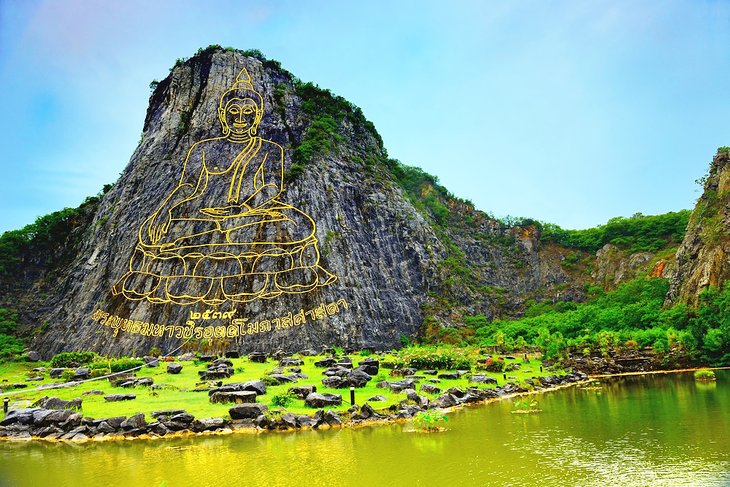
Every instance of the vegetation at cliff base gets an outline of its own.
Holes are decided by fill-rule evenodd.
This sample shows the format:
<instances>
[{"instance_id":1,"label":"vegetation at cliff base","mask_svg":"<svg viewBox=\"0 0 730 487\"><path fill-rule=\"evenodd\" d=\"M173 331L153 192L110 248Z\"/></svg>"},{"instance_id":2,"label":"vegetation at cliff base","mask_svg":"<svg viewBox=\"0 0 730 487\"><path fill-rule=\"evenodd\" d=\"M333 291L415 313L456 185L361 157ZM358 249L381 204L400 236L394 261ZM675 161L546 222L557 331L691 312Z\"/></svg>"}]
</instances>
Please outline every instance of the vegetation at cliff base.
<instances>
[{"instance_id":1,"label":"vegetation at cliff base","mask_svg":"<svg viewBox=\"0 0 730 487\"><path fill-rule=\"evenodd\" d=\"M665 354L671 352L687 356L694 361L715 365L730 365L730 283L726 283L722 289L711 287L701 293L697 309L680 304L664 308L664 301L669 285L665 278L639 278L621 285L614 292L600 293L596 298L584 304L560 303L539 307L536 313L526 312L532 316L514 320L496 320L490 323L484 318L472 317L471 322L475 329L473 340L482 345L494 345L509 349L538 346L550 360L573 353L589 355L604 354L616 349L640 349L649 347L658 353Z\"/></svg>"}]
</instances>

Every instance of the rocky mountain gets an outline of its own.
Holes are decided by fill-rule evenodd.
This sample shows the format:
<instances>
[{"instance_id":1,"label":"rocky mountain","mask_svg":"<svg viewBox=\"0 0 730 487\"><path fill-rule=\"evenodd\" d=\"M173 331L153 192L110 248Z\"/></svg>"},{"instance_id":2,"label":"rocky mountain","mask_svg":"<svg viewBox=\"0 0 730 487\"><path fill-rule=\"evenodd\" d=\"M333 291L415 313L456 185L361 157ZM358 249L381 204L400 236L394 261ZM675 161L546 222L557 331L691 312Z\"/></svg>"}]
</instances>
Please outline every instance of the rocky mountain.
<instances>
[{"instance_id":1,"label":"rocky mountain","mask_svg":"<svg viewBox=\"0 0 730 487\"><path fill-rule=\"evenodd\" d=\"M684 239L677 253L677 271L670 280L670 289L667 296L667 302L680 302L696 305L699 293L710 286L719 286L730 278L730 147L721 147L713 159L708 175L704 179L704 190L692 213Z\"/></svg>"},{"instance_id":2,"label":"rocky mountain","mask_svg":"<svg viewBox=\"0 0 730 487\"><path fill-rule=\"evenodd\" d=\"M21 333L46 356L65 350L91 349L106 354L141 354L156 346L165 354L183 345L248 351L277 349L296 350L326 346L393 348L409 338L443 339L469 315L518 316L529 301L582 301L589 285L615 286L619 281L650 272L667 278L674 265L659 252L639 253L624 249L586 250L545 236L542 224L528 220L506 223L475 209L471 203L452 196L434 177L389 158L377 131L356 106L310 83L304 83L256 51L239 51L211 46L188 60L178 62L167 78L154 85L140 143L117 182L77 212L47 225L50 230L22 245L18 258L0 265L0 306L11 307L21 314ZM684 258L676 275L690 273Z\"/></svg>"}]
</instances>

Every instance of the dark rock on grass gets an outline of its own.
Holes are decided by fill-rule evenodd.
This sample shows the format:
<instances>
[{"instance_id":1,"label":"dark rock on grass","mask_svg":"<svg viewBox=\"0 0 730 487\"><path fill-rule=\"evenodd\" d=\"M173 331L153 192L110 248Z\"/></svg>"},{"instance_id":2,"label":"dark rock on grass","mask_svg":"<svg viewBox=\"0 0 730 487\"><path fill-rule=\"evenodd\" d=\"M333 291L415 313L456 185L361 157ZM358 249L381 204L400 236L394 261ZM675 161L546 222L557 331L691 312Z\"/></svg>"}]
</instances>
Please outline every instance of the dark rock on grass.
<instances>
[{"instance_id":1,"label":"dark rock on grass","mask_svg":"<svg viewBox=\"0 0 730 487\"><path fill-rule=\"evenodd\" d=\"M268 409L266 405L258 403L251 403L249 404L240 404L233 407L229 409L229 414L232 419L254 419L261 415Z\"/></svg>"},{"instance_id":2,"label":"dark rock on grass","mask_svg":"<svg viewBox=\"0 0 730 487\"><path fill-rule=\"evenodd\" d=\"M192 430L196 432L208 431L212 431L226 427L228 423L225 419L221 418L213 417L215 418L204 418L195 420L192 424Z\"/></svg>"},{"instance_id":3,"label":"dark rock on grass","mask_svg":"<svg viewBox=\"0 0 730 487\"><path fill-rule=\"evenodd\" d=\"M253 381L248 381L244 383L231 383L209 390L209 396L217 392L223 392L246 391L254 392L258 395L262 395L266 393L266 384L260 380Z\"/></svg>"},{"instance_id":4,"label":"dark rock on grass","mask_svg":"<svg viewBox=\"0 0 730 487\"><path fill-rule=\"evenodd\" d=\"M9 411L5 417L0 422L0 426L7 426L13 424L29 425L33 423L33 414L41 408L22 408L20 409L14 409Z\"/></svg>"},{"instance_id":5,"label":"dark rock on grass","mask_svg":"<svg viewBox=\"0 0 730 487\"><path fill-rule=\"evenodd\" d=\"M105 400L111 402L121 401L132 400L136 399L136 395L134 394L111 394L103 396Z\"/></svg>"},{"instance_id":6,"label":"dark rock on grass","mask_svg":"<svg viewBox=\"0 0 730 487\"><path fill-rule=\"evenodd\" d=\"M167 367L167 373L172 374L178 374L182 371L183 367L181 364L172 362L174 363L169 363Z\"/></svg>"},{"instance_id":7,"label":"dark rock on grass","mask_svg":"<svg viewBox=\"0 0 730 487\"><path fill-rule=\"evenodd\" d=\"M468 380L468 382L490 384L494 384L496 385L498 383L496 379L492 377L483 375L472 375Z\"/></svg>"},{"instance_id":8,"label":"dark rock on grass","mask_svg":"<svg viewBox=\"0 0 730 487\"><path fill-rule=\"evenodd\" d=\"M199 371L200 379L203 380L214 380L228 378L233 374L227 370L208 370L206 371Z\"/></svg>"},{"instance_id":9,"label":"dark rock on grass","mask_svg":"<svg viewBox=\"0 0 730 487\"><path fill-rule=\"evenodd\" d=\"M209 399L211 403L234 403L238 404L245 403L252 403L256 402L257 392L249 391L237 391L223 392L219 391L212 394Z\"/></svg>"},{"instance_id":10,"label":"dark rock on grass","mask_svg":"<svg viewBox=\"0 0 730 487\"><path fill-rule=\"evenodd\" d=\"M295 382L296 378L294 377L281 374L273 374L268 376L270 379L280 385L281 384Z\"/></svg>"},{"instance_id":11,"label":"dark rock on grass","mask_svg":"<svg viewBox=\"0 0 730 487\"><path fill-rule=\"evenodd\" d=\"M465 397L463 396L467 393L464 390L458 387L452 387L448 389L447 388L446 393L449 394L453 395L458 398Z\"/></svg>"},{"instance_id":12,"label":"dark rock on grass","mask_svg":"<svg viewBox=\"0 0 730 487\"><path fill-rule=\"evenodd\" d=\"M353 415L353 419L365 420L368 419L381 419L383 416L375 412L375 410L370 405L366 403L360 407L358 414Z\"/></svg>"},{"instance_id":13,"label":"dark rock on grass","mask_svg":"<svg viewBox=\"0 0 730 487\"><path fill-rule=\"evenodd\" d=\"M301 367L288 367L287 370L289 372L300 374L302 371Z\"/></svg>"},{"instance_id":14,"label":"dark rock on grass","mask_svg":"<svg viewBox=\"0 0 730 487\"><path fill-rule=\"evenodd\" d=\"M299 426L295 416L290 413L286 413L281 416L280 420L283 425L287 428L296 428Z\"/></svg>"},{"instance_id":15,"label":"dark rock on grass","mask_svg":"<svg viewBox=\"0 0 730 487\"><path fill-rule=\"evenodd\" d=\"M104 391L98 390L90 390L83 393L82 392L82 396L97 395L103 395L105 394Z\"/></svg>"},{"instance_id":16,"label":"dark rock on grass","mask_svg":"<svg viewBox=\"0 0 730 487\"><path fill-rule=\"evenodd\" d=\"M425 375L437 375L438 373L438 371L434 369L427 369L429 370L424 370L422 373Z\"/></svg>"},{"instance_id":17,"label":"dark rock on grass","mask_svg":"<svg viewBox=\"0 0 730 487\"><path fill-rule=\"evenodd\" d=\"M321 408L327 406L334 406L342 404L342 396L338 394L322 394L314 392L305 397L305 404L310 407Z\"/></svg>"},{"instance_id":18,"label":"dark rock on grass","mask_svg":"<svg viewBox=\"0 0 730 487\"><path fill-rule=\"evenodd\" d=\"M126 420L126 416L118 416L116 417L111 417L104 420L108 425L116 430L121 428L121 424Z\"/></svg>"},{"instance_id":19,"label":"dark rock on grass","mask_svg":"<svg viewBox=\"0 0 730 487\"><path fill-rule=\"evenodd\" d=\"M363 364L361 361L360 365L354 370L360 370L366 373L371 376L374 376L378 374L379 370L378 365L366 364ZM377 360L376 363L377 364Z\"/></svg>"},{"instance_id":20,"label":"dark rock on grass","mask_svg":"<svg viewBox=\"0 0 730 487\"><path fill-rule=\"evenodd\" d=\"M458 401L456 397L451 394L447 394L437 397L436 403L437 407L441 408L445 408L452 407L458 405Z\"/></svg>"},{"instance_id":21,"label":"dark rock on grass","mask_svg":"<svg viewBox=\"0 0 730 487\"><path fill-rule=\"evenodd\" d=\"M422 393L437 394L441 392L441 389L431 384L425 384L421 385L420 390Z\"/></svg>"},{"instance_id":22,"label":"dark rock on grass","mask_svg":"<svg viewBox=\"0 0 730 487\"><path fill-rule=\"evenodd\" d=\"M191 361L195 360L195 355L192 353L189 352L177 357L179 361Z\"/></svg>"},{"instance_id":23,"label":"dark rock on grass","mask_svg":"<svg viewBox=\"0 0 730 487\"><path fill-rule=\"evenodd\" d=\"M267 359L267 355L265 353L261 352L254 352L248 355L249 362L250 361L256 363L265 363Z\"/></svg>"},{"instance_id":24,"label":"dark rock on grass","mask_svg":"<svg viewBox=\"0 0 730 487\"><path fill-rule=\"evenodd\" d=\"M324 371L323 370L323 375L330 376L346 377L350 373L350 369L337 365L336 366L330 367Z\"/></svg>"},{"instance_id":25,"label":"dark rock on grass","mask_svg":"<svg viewBox=\"0 0 730 487\"><path fill-rule=\"evenodd\" d=\"M73 378L73 380L85 380L90 378L90 369L88 368L83 368L83 367L75 370L75 374Z\"/></svg>"},{"instance_id":26,"label":"dark rock on grass","mask_svg":"<svg viewBox=\"0 0 730 487\"><path fill-rule=\"evenodd\" d=\"M305 356L316 356L317 354L317 352L315 350L311 349L306 349L302 351L301 350L300 355Z\"/></svg>"},{"instance_id":27,"label":"dark rock on grass","mask_svg":"<svg viewBox=\"0 0 730 487\"><path fill-rule=\"evenodd\" d=\"M144 356L143 359L144 363L149 367L158 367L159 365L159 359L156 357L148 356Z\"/></svg>"},{"instance_id":28,"label":"dark rock on grass","mask_svg":"<svg viewBox=\"0 0 730 487\"><path fill-rule=\"evenodd\" d=\"M170 419L171 421L175 421L183 423L188 424L192 423L195 420L194 416L186 412L184 412L172 416Z\"/></svg>"},{"instance_id":29,"label":"dark rock on grass","mask_svg":"<svg viewBox=\"0 0 730 487\"><path fill-rule=\"evenodd\" d=\"M391 382L387 381L383 381L376 384L376 387L381 388L387 388L394 392L400 392L406 389L413 388L417 382L416 380L412 379L403 379L405 380Z\"/></svg>"},{"instance_id":30,"label":"dark rock on grass","mask_svg":"<svg viewBox=\"0 0 730 487\"><path fill-rule=\"evenodd\" d=\"M229 350L231 351L226 351L224 355L227 358L232 359L236 358L240 358L240 353L237 351Z\"/></svg>"},{"instance_id":31,"label":"dark rock on grass","mask_svg":"<svg viewBox=\"0 0 730 487\"><path fill-rule=\"evenodd\" d=\"M65 368L51 368L49 372L50 377L53 378L60 378L64 372Z\"/></svg>"},{"instance_id":32,"label":"dark rock on grass","mask_svg":"<svg viewBox=\"0 0 730 487\"><path fill-rule=\"evenodd\" d=\"M214 361L217 357L214 355L202 355L198 357L199 359L200 360L206 362L210 362Z\"/></svg>"},{"instance_id":33,"label":"dark rock on grass","mask_svg":"<svg viewBox=\"0 0 730 487\"><path fill-rule=\"evenodd\" d=\"M364 387L372 378L371 376L362 370L358 369L355 369L346 376L346 385L353 387Z\"/></svg>"},{"instance_id":34,"label":"dark rock on grass","mask_svg":"<svg viewBox=\"0 0 730 487\"><path fill-rule=\"evenodd\" d=\"M167 420L177 415L183 414L187 414L186 410L180 409L171 409L167 410L163 410L153 411L150 415L159 421Z\"/></svg>"},{"instance_id":35,"label":"dark rock on grass","mask_svg":"<svg viewBox=\"0 0 730 487\"><path fill-rule=\"evenodd\" d=\"M394 369L391 371L391 375L394 376L405 376L412 375L416 373L416 370L412 368L397 368L399 369Z\"/></svg>"},{"instance_id":36,"label":"dark rock on grass","mask_svg":"<svg viewBox=\"0 0 730 487\"><path fill-rule=\"evenodd\" d=\"M316 386L314 385L304 385L302 386L296 386L288 389L288 393L295 395L301 399L305 399L309 394L317 391Z\"/></svg>"},{"instance_id":37,"label":"dark rock on grass","mask_svg":"<svg viewBox=\"0 0 730 487\"><path fill-rule=\"evenodd\" d=\"M330 376L322 379L322 384L326 387L335 389L344 387L344 378L337 376Z\"/></svg>"},{"instance_id":38,"label":"dark rock on grass","mask_svg":"<svg viewBox=\"0 0 730 487\"><path fill-rule=\"evenodd\" d=\"M460 378L460 374L457 372L448 372L446 373L442 373L438 375L438 378L444 380L456 380Z\"/></svg>"},{"instance_id":39,"label":"dark rock on grass","mask_svg":"<svg viewBox=\"0 0 730 487\"><path fill-rule=\"evenodd\" d=\"M39 410L33 414L33 423L37 426L47 426L65 424L75 413L70 410Z\"/></svg>"},{"instance_id":40,"label":"dark rock on grass","mask_svg":"<svg viewBox=\"0 0 730 487\"><path fill-rule=\"evenodd\" d=\"M102 433L112 433L116 430L107 422L105 421L102 421L96 428L97 432Z\"/></svg>"},{"instance_id":41,"label":"dark rock on grass","mask_svg":"<svg viewBox=\"0 0 730 487\"><path fill-rule=\"evenodd\" d=\"M323 367L327 368L335 366L337 362L336 358L330 357L329 358L325 358L321 360L317 361L314 362L314 366L319 367Z\"/></svg>"},{"instance_id":42,"label":"dark rock on grass","mask_svg":"<svg viewBox=\"0 0 730 487\"><path fill-rule=\"evenodd\" d=\"M27 354L27 360L31 362L38 362L40 359L40 354L36 351L29 351Z\"/></svg>"},{"instance_id":43,"label":"dark rock on grass","mask_svg":"<svg viewBox=\"0 0 730 487\"><path fill-rule=\"evenodd\" d=\"M153 422L155 423L150 423L147 428L148 431L156 435L161 436L165 436L170 430L163 424L159 422Z\"/></svg>"},{"instance_id":44,"label":"dark rock on grass","mask_svg":"<svg viewBox=\"0 0 730 487\"><path fill-rule=\"evenodd\" d=\"M353 369L353 365L352 362L344 362L340 361L336 363L336 366L348 369L349 370Z\"/></svg>"},{"instance_id":45,"label":"dark rock on grass","mask_svg":"<svg viewBox=\"0 0 730 487\"><path fill-rule=\"evenodd\" d=\"M120 425L121 428L125 430L130 430L144 428L147 424L144 417L144 414L140 413L132 416L123 421Z\"/></svg>"},{"instance_id":46,"label":"dark rock on grass","mask_svg":"<svg viewBox=\"0 0 730 487\"><path fill-rule=\"evenodd\" d=\"M367 399L368 402L380 402L388 400L384 396L380 395L375 395L377 396L373 396Z\"/></svg>"},{"instance_id":47,"label":"dark rock on grass","mask_svg":"<svg viewBox=\"0 0 730 487\"><path fill-rule=\"evenodd\" d=\"M342 421L340 417L335 412L331 410L327 410L324 414L323 419L327 424L331 426L338 425L342 425Z\"/></svg>"},{"instance_id":48,"label":"dark rock on grass","mask_svg":"<svg viewBox=\"0 0 730 487\"><path fill-rule=\"evenodd\" d=\"M213 361L212 367L216 368L219 367L224 366L229 367L233 367L233 364L231 360L227 359L217 359Z\"/></svg>"},{"instance_id":49,"label":"dark rock on grass","mask_svg":"<svg viewBox=\"0 0 730 487\"><path fill-rule=\"evenodd\" d=\"M304 365L304 364L303 360L295 358L288 357L286 358L282 358L279 362L279 366L283 367Z\"/></svg>"}]
</instances>

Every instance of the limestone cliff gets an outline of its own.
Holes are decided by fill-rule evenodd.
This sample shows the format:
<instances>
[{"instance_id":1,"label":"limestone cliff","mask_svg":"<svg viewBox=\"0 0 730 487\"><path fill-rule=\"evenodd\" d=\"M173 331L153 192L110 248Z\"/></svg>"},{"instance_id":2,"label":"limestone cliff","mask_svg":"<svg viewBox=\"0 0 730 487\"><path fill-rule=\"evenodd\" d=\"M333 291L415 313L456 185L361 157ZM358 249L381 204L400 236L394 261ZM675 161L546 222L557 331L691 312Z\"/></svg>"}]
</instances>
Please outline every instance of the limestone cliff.
<instances>
[{"instance_id":1,"label":"limestone cliff","mask_svg":"<svg viewBox=\"0 0 730 487\"><path fill-rule=\"evenodd\" d=\"M720 286L730 277L730 151L726 146L719 149L710 166L710 170L704 182L704 190L695 207L690 219L684 239L677 253L677 271L672 278L667 298L667 302L681 302L696 305L700 292L710 286Z\"/></svg>"},{"instance_id":2,"label":"limestone cliff","mask_svg":"<svg viewBox=\"0 0 730 487\"><path fill-rule=\"evenodd\" d=\"M613 285L638 273L648 257L634 258L630 272L610 270L613 260L598 266L603 275L590 276L594 255L542 240L540 226L526 221L508 226L452 195L431 176L388 158L379 136L357 107L309 83L304 83L259 53L211 47L176 65L152 92L140 142L119 180L43 247L26 250L15 272L0 272L0 306L16 308L23 320L22 334L46 357L63 350L89 349L110 354L141 354L156 346L165 353L184 343L242 351L284 349L292 351L330 345L384 349L399 346L403 337L431 336L439 339L441 331L462 325L464 316L482 314L489 318L519 316L528 300L584 301L586 284L609 279ZM255 299L221 299L232 294L252 293L262 283L253 277L235 287L223 282L202 301L186 304L191 295L170 284L162 297L150 281L119 285L124 276L139 271L138 249L157 248L148 269L164 267L174 261L186 268L179 275L195 277L201 268L231 272L227 253L174 255L148 241L151 216L181 184L207 185L209 198L230 202L232 183L213 183L225 168L211 167L202 177L190 179L186 156L201 141L223 137L218 112L220 98L232 87L243 67L250 77L251 89L260 95L264 108L256 136L282 148L283 185L268 213L276 222L255 234L259 244L294 240L286 215L308 215L317 226L307 240L316 251L306 258L337 278L315 288L288 287L294 291ZM191 218L211 210L203 207L176 216L188 225L209 225L209 217ZM281 263L281 254L258 252L256 265L271 257L272 274L293 262ZM206 149L220 160L236 159L223 148ZM127 284L142 296L136 301L124 292ZM216 238L224 238L222 231L212 231ZM58 253L60 258L45 258L48 253ZM183 238L204 230L178 234ZM164 301L171 295L180 302ZM224 239L236 240L229 232Z\"/></svg>"}]
</instances>

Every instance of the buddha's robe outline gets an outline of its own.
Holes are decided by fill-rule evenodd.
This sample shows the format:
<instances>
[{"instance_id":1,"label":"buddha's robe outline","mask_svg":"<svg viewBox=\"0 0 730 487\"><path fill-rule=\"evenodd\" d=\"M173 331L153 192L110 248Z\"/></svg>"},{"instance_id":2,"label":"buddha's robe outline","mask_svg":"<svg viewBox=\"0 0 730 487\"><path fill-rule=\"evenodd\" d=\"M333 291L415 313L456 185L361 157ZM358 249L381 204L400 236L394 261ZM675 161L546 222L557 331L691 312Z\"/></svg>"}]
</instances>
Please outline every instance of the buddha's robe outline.
<instances>
[{"instance_id":1,"label":"buddha's robe outline","mask_svg":"<svg viewBox=\"0 0 730 487\"><path fill-rule=\"evenodd\" d=\"M163 303L191 304L200 301L214 305L230 300L240 302L276 297L283 293L304 293L333 282L337 278L319 266L319 254L314 221L301 210L281 201L280 196L283 189L283 148L275 143L255 136L245 143L237 143L218 137L197 142L189 150L178 185L152 215L139 227L137 247L130 261L129 270L113 287L114 294L121 294L129 299ZM221 201L219 189L226 185L225 201Z\"/></svg>"}]
</instances>

